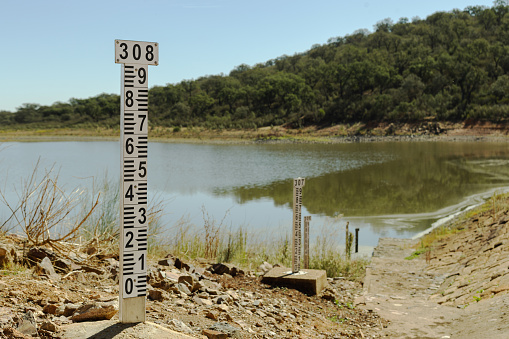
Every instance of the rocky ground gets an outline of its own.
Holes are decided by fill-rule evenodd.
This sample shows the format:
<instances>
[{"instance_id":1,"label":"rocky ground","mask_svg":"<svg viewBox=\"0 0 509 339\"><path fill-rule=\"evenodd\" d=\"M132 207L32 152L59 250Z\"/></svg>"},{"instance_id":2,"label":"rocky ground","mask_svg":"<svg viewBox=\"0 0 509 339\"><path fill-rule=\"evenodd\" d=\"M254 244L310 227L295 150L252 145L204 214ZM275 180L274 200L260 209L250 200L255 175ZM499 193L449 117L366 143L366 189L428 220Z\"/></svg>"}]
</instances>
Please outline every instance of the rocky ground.
<instances>
[{"instance_id":1,"label":"rocky ground","mask_svg":"<svg viewBox=\"0 0 509 339\"><path fill-rule=\"evenodd\" d=\"M505 210L496 212L491 209L466 219L455 227L456 232L431 245L431 250L414 259L410 259L419 241L396 239L381 239L375 251L371 264L366 273L363 297L357 301L363 309L371 310L391 323L378 334L393 338L509 338L509 250L508 246L509 232L509 213Z\"/></svg>"},{"instance_id":2,"label":"rocky ground","mask_svg":"<svg viewBox=\"0 0 509 339\"><path fill-rule=\"evenodd\" d=\"M149 267L149 290L147 300L147 320L151 322L195 338L222 338L226 336L236 338L340 338L379 337L378 333L388 323L373 312L354 307L354 301L362 291L362 285L339 278L329 279L329 287L317 296L309 296L292 289L274 287L261 283L261 276L255 272L244 272L233 266L200 261L188 263L170 255ZM80 260L76 253L65 258L49 249L39 248L22 249L22 240L15 237L4 237L0 251L4 262L29 262L30 269L23 269L19 265L3 270L0 280L0 336L8 338L65 338L66 327L71 323L118 319L118 261L114 258Z\"/></svg>"},{"instance_id":3,"label":"rocky ground","mask_svg":"<svg viewBox=\"0 0 509 339\"><path fill-rule=\"evenodd\" d=\"M455 224L450 234L433 244L428 251L415 258L410 257L421 240L381 239L375 251L363 284L339 278L328 278L329 286L320 295L310 296L292 289L269 286L261 282L261 274L271 268L269 264L262 265L257 272L244 272L237 267L200 260L187 262L169 255L152 263L148 273L147 321L161 328L172 330L192 338L428 338L507 338L509 334L509 284L508 211L494 207ZM0 272L0 338L76 338L67 331L75 324L105 326L118 319L118 260L114 257L90 255L69 249L66 257L50 249L38 247L29 248L21 237L7 236L0 239L0 264L5 267ZM150 328L141 326L116 329L114 334L106 334L103 338L155 338Z\"/></svg>"}]
</instances>

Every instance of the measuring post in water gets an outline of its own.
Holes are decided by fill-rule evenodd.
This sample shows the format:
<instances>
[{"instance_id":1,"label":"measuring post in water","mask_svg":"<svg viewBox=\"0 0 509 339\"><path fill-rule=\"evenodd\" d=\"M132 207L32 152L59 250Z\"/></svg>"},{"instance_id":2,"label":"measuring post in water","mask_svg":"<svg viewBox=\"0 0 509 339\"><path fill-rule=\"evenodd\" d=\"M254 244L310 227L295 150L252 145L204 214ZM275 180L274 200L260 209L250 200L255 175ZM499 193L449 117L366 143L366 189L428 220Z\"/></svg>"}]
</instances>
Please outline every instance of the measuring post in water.
<instances>
[{"instance_id":1,"label":"measuring post in water","mask_svg":"<svg viewBox=\"0 0 509 339\"><path fill-rule=\"evenodd\" d=\"M309 226L311 218L311 216L305 216L304 219L304 265L304 269L309 269Z\"/></svg>"},{"instance_id":2,"label":"measuring post in water","mask_svg":"<svg viewBox=\"0 0 509 339\"><path fill-rule=\"evenodd\" d=\"M146 277L147 273L148 211L147 189L148 133L148 65L158 65L158 44L153 42L145 42L121 40L115 40L115 63L122 63L121 84L121 118L120 122L121 134L121 187L120 210L120 306L119 318L122 323L145 322L145 297L147 293Z\"/></svg>"},{"instance_id":3,"label":"measuring post in water","mask_svg":"<svg viewBox=\"0 0 509 339\"><path fill-rule=\"evenodd\" d=\"M302 194L302 189L305 184L305 178L298 178L294 179L293 192L293 241L292 264L292 273L297 273L300 271L301 251L301 216Z\"/></svg>"}]
</instances>

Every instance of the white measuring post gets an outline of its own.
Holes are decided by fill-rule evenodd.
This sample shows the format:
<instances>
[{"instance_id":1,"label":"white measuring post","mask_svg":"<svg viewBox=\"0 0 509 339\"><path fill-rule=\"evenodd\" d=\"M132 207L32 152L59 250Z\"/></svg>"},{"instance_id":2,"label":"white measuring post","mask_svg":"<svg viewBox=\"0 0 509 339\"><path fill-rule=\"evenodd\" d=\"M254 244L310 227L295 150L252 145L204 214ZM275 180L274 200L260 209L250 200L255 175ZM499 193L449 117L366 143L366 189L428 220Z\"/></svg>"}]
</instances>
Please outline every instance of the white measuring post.
<instances>
[{"instance_id":1,"label":"white measuring post","mask_svg":"<svg viewBox=\"0 0 509 339\"><path fill-rule=\"evenodd\" d=\"M303 235L304 241L304 269L309 269L309 226L311 218L311 216L305 216L304 219L304 237Z\"/></svg>"},{"instance_id":2,"label":"white measuring post","mask_svg":"<svg viewBox=\"0 0 509 339\"><path fill-rule=\"evenodd\" d=\"M158 44L153 42L147 42L120 40L115 40L115 63L122 63L121 84L121 118L120 122L121 132L121 161L120 233L119 240L120 244L119 317L121 323L136 323L145 321L145 299L147 292L147 253L148 231L147 169L148 133L148 65L158 65Z\"/></svg>"},{"instance_id":3,"label":"white measuring post","mask_svg":"<svg viewBox=\"0 0 509 339\"><path fill-rule=\"evenodd\" d=\"M294 179L293 192L293 242L292 265L292 273L294 274L299 273L300 269L301 253L301 216L302 194L302 189L305 184L305 178L298 178Z\"/></svg>"}]
</instances>

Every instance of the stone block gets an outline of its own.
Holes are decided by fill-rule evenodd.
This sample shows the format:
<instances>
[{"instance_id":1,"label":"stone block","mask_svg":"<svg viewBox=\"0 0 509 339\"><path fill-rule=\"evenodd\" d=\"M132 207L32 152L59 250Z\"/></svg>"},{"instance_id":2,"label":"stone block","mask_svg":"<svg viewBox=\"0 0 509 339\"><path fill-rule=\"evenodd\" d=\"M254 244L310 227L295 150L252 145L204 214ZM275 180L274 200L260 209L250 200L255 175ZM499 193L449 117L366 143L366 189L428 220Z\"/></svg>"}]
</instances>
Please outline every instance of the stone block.
<instances>
[{"instance_id":1,"label":"stone block","mask_svg":"<svg viewBox=\"0 0 509 339\"><path fill-rule=\"evenodd\" d=\"M283 267L275 267L265 274L262 279L262 283L278 286L283 286L295 289L310 295L315 295L320 293L328 284L325 270L302 269L298 274L292 274L291 269Z\"/></svg>"},{"instance_id":2,"label":"stone block","mask_svg":"<svg viewBox=\"0 0 509 339\"><path fill-rule=\"evenodd\" d=\"M22 333L28 335L33 336L37 336L38 334L37 327L37 323L35 317L31 311L26 312L21 318L21 321L18 326L17 330Z\"/></svg>"}]
</instances>

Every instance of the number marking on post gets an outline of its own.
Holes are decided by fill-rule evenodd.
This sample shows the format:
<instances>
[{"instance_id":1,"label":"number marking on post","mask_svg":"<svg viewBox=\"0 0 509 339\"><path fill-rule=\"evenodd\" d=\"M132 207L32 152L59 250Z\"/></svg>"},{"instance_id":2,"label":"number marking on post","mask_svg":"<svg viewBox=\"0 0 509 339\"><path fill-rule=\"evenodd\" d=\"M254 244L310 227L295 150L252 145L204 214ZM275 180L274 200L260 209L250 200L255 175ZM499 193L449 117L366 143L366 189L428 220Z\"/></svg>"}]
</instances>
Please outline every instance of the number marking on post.
<instances>
[{"instance_id":1,"label":"number marking on post","mask_svg":"<svg viewBox=\"0 0 509 339\"><path fill-rule=\"evenodd\" d=\"M123 146L124 159L129 158L147 158L148 140L148 136L136 135L129 135L124 134L123 142L124 148Z\"/></svg>"},{"instance_id":2,"label":"number marking on post","mask_svg":"<svg viewBox=\"0 0 509 339\"><path fill-rule=\"evenodd\" d=\"M305 216L304 219L304 237L303 235L304 241L304 269L309 269L309 226L311 218L311 216Z\"/></svg>"},{"instance_id":3,"label":"number marking on post","mask_svg":"<svg viewBox=\"0 0 509 339\"><path fill-rule=\"evenodd\" d=\"M130 111L124 113L124 135L135 135L133 134L147 135L148 126L147 119L147 112L139 111Z\"/></svg>"},{"instance_id":4,"label":"number marking on post","mask_svg":"<svg viewBox=\"0 0 509 339\"><path fill-rule=\"evenodd\" d=\"M298 178L294 179L293 192L293 240L292 263L292 273L298 273L300 270L301 248L301 216L302 194L302 189L305 184L305 178Z\"/></svg>"},{"instance_id":5,"label":"number marking on post","mask_svg":"<svg viewBox=\"0 0 509 339\"><path fill-rule=\"evenodd\" d=\"M115 63L128 64L156 65L160 64L158 58L159 47L158 43L150 42L131 41L123 40L115 40Z\"/></svg>"},{"instance_id":6,"label":"number marking on post","mask_svg":"<svg viewBox=\"0 0 509 339\"><path fill-rule=\"evenodd\" d=\"M134 88L136 87L131 88L127 87L124 90L125 103L124 101L126 111L148 111L148 88Z\"/></svg>"},{"instance_id":7,"label":"number marking on post","mask_svg":"<svg viewBox=\"0 0 509 339\"><path fill-rule=\"evenodd\" d=\"M148 222L148 187L147 183L148 169L148 65L159 65L158 54L159 48L158 43L121 40L115 40L115 63L122 63L121 100L121 182L120 235L120 265L121 269L120 280L120 321L124 323L131 323L145 321L145 298L147 290L146 282L147 268Z\"/></svg>"}]
</instances>

